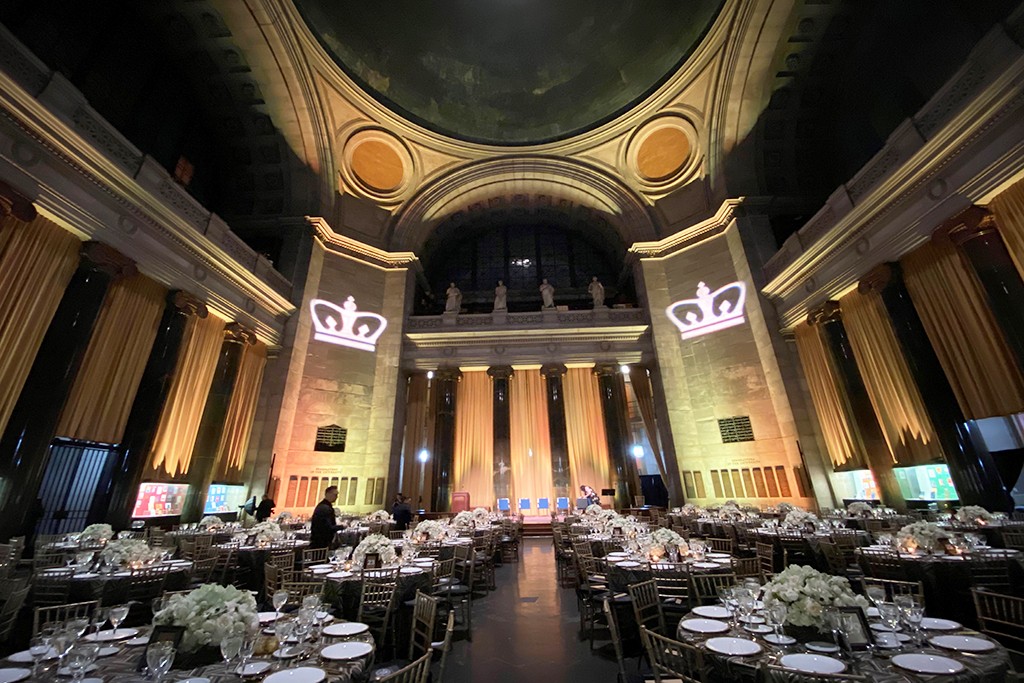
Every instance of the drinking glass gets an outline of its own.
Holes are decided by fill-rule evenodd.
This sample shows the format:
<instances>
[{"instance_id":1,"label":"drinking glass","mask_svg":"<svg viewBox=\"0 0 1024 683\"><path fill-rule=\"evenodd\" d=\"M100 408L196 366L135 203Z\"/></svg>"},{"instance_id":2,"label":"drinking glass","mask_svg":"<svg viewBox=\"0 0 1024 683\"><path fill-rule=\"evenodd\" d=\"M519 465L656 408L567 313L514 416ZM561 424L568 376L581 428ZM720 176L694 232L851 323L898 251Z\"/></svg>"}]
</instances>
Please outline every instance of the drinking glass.
<instances>
[{"instance_id":1,"label":"drinking glass","mask_svg":"<svg viewBox=\"0 0 1024 683\"><path fill-rule=\"evenodd\" d=\"M893 602L901 611L901 612L916 605L916 601L914 595L894 595Z\"/></svg>"},{"instance_id":2,"label":"drinking glass","mask_svg":"<svg viewBox=\"0 0 1024 683\"><path fill-rule=\"evenodd\" d=\"M92 625L96 633L98 633L106 622L108 617L108 608L102 607L97 607L92 614Z\"/></svg>"},{"instance_id":3,"label":"drinking glass","mask_svg":"<svg viewBox=\"0 0 1024 683\"><path fill-rule=\"evenodd\" d=\"M59 661L58 668L63 668L64 664L65 658L75 641L77 636L69 630L62 628L54 633L51 639L51 645L57 655Z\"/></svg>"},{"instance_id":4,"label":"drinking glass","mask_svg":"<svg viewBox=\"0 0 1024 683\"><path fill-rule=\"evenodd\" d=\"M921 623L924 617L925 610L923 606L913 605L902 610L902 618L904 622L912 632L915 643L920 641L920 633Z\"/></svg>"},{"instance_id":5,"label":"drinking glass","mask_svg":"<svg viewBox=\"0 0 1024 683\"><path fill-rule=\"evenodd\" d=\"M893 603L880 602L877 606L881 620L887 626L893 631L897 631L901 617L900 609Z\"/></svg>"},{"instance_id":6,"label":"drinking glass","mask_svg":"<svg viewBox=\"0 0 1024 683\"><path fill-rule=\"evenodd\" d=\"M243 635L239 650L240 660L239 670L244 671L246 664L253 654L258 637L258 632L248 632Z\"/></svg>"},{"instance_id":7,"label":"drinking glass","mask_svg":"<svg viewBox=\"0 0 1024 683\"><path fill-rule=\"evenodd\" d=\"M780 638L780 629L785 622L788 612L788 608L786 604L781 602L774 602L766 607L764 614L768 625L772 627L776 644L779 644Z\"/></svg>"},{"instance_id":8,"label":"drinking glass","mask_svg":"<svg viewBox=\"0 0 1024 683\"><path fill-rule=\"evenodd\" d=\"M885 587L874 585L870 585L865 588L865 593L870 602L878 609L879 604L885 601L886 596Z\"/></svg>"},{"instance_id":9,"label":"drinking glass","mask_svg":"<svg viewBox=\"0 0 1024 683\"><path fill-rule=\"evenodd\" d=\"M66 627L74 633L75 633L77 638L81 638L88 629L90 622L87 617L77 617L69 619L66 623Z\"/></svg>"},{"instance_id":10,"label":"drinking glass","mask_svg":"<svg viewBox=\"0 0 1024 683\"><path fill-rule=\"evenodd\" d=\"M243 636L239 634L228 634L220 641L220 650L221 654L224 659L226 669L230 670L230 664L233 659L238 656L243 643Z\"/></svg>"},{"instance_id":11,"label":"drinking glass","mask_svg":"<svg viewBox=\"0 0 1024 683\"><path fill-rule=\"evenodd\" d=\"M72 647L67 656L67 666L72 676L72 681L80 681L83 679L87 669L93 664L98 656L99 648L98 644L82 642L77 644Z\"/></svg>"},{"instance_id":12,"label":"drinking glass","mask_svg":"<svg viewBox=\"0 0 1024 683\"><path fill-rule=\"evenodd\" d=\"M49 636L37 636L30 640L29 652L33 660L33 679L38 675L38 666L52 650L51 640Z\"/></svg>"},{"instance_id":13,"label":"drinking glass","mask_svg":"<svg viewBox=\"0 0 1024 683\"><path fill-rule=\"evenodd\" d=\"M170 668L174 660L176 652L173 643L167 642L158 642L148 645L146 653L146 660L150 673L154 675L157 683L162 681L163 676Z\"/></svg>"},{"instance_id":14,"label":"drinking glass","mask_svg":"<svg viewBox=\"0 0 1024 683\"><path fill-rule=\"evenodd\" d=\"M276 619L280 620L280 609L287 604L289 597L288 591L284 590L277 590L272 597L272 603L275 609Z\"/></svg>"},{"instance_id":15,"label":"drinking glass","mask_svg":"<svg viewBox=\"0 0 1024 683\"><path fill-rule=\"evenodd\" d=\"M110 608L109 615L109 619L114 629L113 635L116 640L117 629L127 616L129 611L129 605L119 605Z\"/></svg>"}]
</instances>

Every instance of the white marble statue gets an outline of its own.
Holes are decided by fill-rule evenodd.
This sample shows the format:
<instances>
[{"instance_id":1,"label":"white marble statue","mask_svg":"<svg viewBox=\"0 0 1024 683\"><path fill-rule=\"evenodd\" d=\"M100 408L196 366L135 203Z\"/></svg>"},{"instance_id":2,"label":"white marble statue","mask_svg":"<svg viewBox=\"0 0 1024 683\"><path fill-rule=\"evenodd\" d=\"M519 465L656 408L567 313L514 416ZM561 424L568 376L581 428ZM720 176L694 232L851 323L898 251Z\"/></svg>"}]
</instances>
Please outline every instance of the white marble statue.
<instances>
[{"instance_id":1,"label":"white marble statue","mask_svg":"<svg viewBox=\"0 0 1024 683\"><path fill-rule=\"evenodd\" d=\"M461 310L462 294L458 287L452 282L446 291L446 297L445 312L448 313L452 312L457 313Z\"/></svg>"},{"instance_id":2,"label":"white marble statue","mask_svg":"<svg viewBox=\"0 0 1024 683\"><path fill-rule=\"evenodd\" d=\"M588 287L588 292L591 296L593 301L593 307L596 309L604 306L604 302L605 294L603 286L595 275Z\"/></svg>"},{"instance_id":3,"label":"white marble statue","mask_svg":"<svg viewBox=\"0 0 1024 683\"><path fill-rule=\"evenodd\" d=\"M494 306L493 311L507 311L507 287L504 285L502 280L499 280L495 290Z\"/></svg>"},{"instance_id":4,"label":"white marble statue","mask_svg":"<svg viewBox=\"0 0 1024 683\"><path fill-rule=\"evenodd\" d=\"M550 284L546 278L544 278L539 288L542 296L543 308L555 308L554 299L554 287Z\"/></svg>"}]
</instances>

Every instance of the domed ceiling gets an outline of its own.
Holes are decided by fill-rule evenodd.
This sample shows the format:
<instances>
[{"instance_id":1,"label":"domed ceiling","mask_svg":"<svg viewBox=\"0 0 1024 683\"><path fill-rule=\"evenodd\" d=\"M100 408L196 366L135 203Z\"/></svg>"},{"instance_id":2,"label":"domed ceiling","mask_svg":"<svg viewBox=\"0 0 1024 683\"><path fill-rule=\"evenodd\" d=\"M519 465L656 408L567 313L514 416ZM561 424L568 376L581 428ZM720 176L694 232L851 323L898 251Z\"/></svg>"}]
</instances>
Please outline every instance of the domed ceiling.
<instances>
[{"instance_id":1,"label":"domed ceiling","mask_svg":"<svg viewBox=\"0 0 1024 683\"><path fill-rule=\"evenodd\" d=\"M382 3L330 0L294 0L305 21L335 62L374 98L405 117L439 133L465 140L503 145L526 145L566 138L607 122L652 92L672 74L692 52L720 10L722 0L623 0L601 3L572 0L457 0L441 3L410 0Z\"/></svg>"}]
</instances>

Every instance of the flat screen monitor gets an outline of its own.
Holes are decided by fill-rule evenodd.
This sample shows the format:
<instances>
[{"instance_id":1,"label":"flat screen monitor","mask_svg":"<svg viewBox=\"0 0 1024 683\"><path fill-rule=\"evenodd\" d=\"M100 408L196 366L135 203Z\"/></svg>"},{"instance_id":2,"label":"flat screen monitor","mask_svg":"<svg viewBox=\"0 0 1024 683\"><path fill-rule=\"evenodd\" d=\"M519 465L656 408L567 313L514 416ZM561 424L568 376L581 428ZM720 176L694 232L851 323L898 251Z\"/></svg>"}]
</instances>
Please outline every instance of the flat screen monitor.
<instances>
[{"instance_id":1,"label":"flat screen monitor","mask_svg":"<svg viewBox=\"0 0 1024 683\"><path fill-rule=\"evenodd\" d=\"M954 485L947 464L930 464L917 466L893 468L893 473L906 500L944 501L949 500L958 500L958 494Z\"/></svg>"},{"instance_id":2,"label":"flat screen monitor","mask_svg":"<svg viewBox=\"0 0 1024 683\"><path fill-rule=\"evenodd\" d=\"M204 507L204 514L238 513L239 508L245 503L245 485L210 484Z\"/></svg>"},{"instance_id":3,"label":"flat screen monitor","mask_svg":"<svg viewBox=\"0 0 1024 683\"><path fill-rule=\"evenodd\" d=\"M185 484L157 483L142 483L139 489L132 517L138 519L169 516L177 516L182 513L186 495L189 485Z\"/></svg>"}]
</instances>

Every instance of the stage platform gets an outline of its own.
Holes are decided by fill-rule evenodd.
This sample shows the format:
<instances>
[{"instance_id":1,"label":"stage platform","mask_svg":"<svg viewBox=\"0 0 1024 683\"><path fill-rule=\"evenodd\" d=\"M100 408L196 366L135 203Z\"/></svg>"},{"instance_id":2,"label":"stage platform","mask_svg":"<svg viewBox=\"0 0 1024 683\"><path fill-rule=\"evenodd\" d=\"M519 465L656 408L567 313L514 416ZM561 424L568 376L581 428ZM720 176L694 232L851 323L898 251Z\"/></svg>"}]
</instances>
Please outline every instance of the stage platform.
<instances>
[{"instance_id":1,"label":"stage platform","mask_svg":"<svg viewBox=\"0 0 1024 683\"><path fill-rule=\"evenodd\" d=\"M524 516L523 521L523 537L551 536L552 534L550 514L541 516Z\"/></svg>"}]
</instances>

